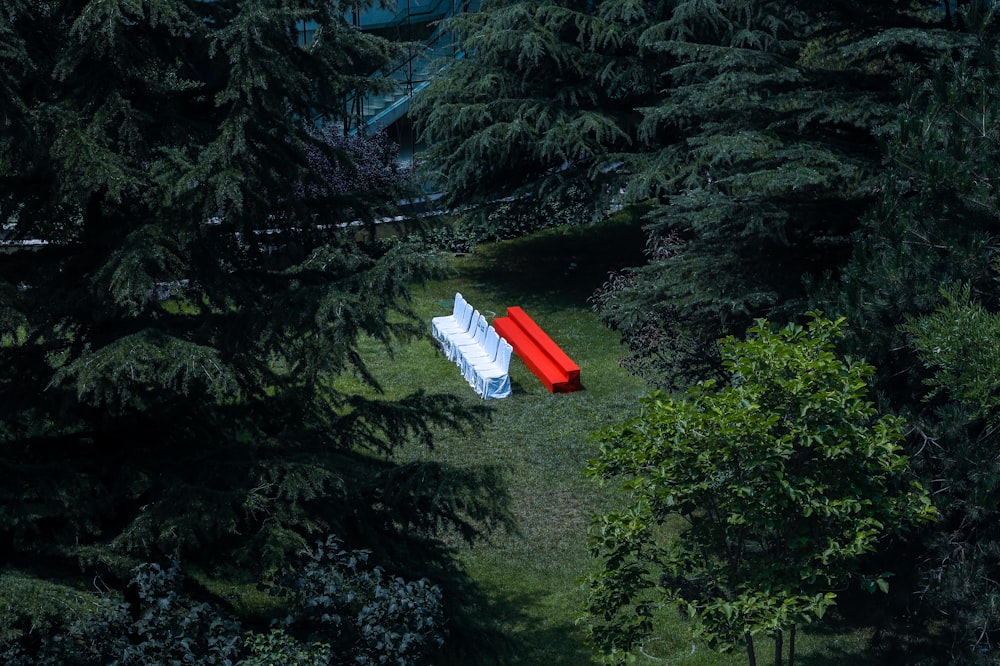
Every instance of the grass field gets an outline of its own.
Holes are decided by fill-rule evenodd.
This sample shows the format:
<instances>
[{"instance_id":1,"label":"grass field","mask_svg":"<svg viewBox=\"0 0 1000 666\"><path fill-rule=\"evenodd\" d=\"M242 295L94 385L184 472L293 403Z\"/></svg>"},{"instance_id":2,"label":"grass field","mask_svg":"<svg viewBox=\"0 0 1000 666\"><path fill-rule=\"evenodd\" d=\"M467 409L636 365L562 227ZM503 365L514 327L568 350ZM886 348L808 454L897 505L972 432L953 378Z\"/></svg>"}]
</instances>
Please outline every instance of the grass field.
<instances>
[{"instance_id":1,"label":"grass field","mask_svg":"<svg viewBox=\"0 0 1000 666\"><path fill-rule=\"evenodd\" d=\"M496 663L573 666L597 663L576 622L583 597L580 578L598 566L587 550L586 533L589 516L614 502L615 488L600 488L581 473L588 460L596 456L597 446L590 436L604 426L633 416L648 387L617 365L623 350L617 334L602 326L586 299L603 281L610 267L640 262L643 238L638 226L620 220L596 227L550 230L525 239L480 247L477 254L453 258L448 278L414 287L414 307L425 321L450 312L453 293L459 290L480 311L500 315L511 305L521 305L580 366L584 390L568 395L551 395L515 356L511 361L512 397L488 402L492 418L477 432L466 434L442 432L433 451L421 449L403 453L464 466L496 466L508 484L518 531L492 535L486 543L459 549L461 562L489 599L487 623L508 639L497 647ZM390 393L420 389L454 394L474 404L482 403L429 338L398 349L391 359L376 353L375 372ZM744 654L719 655L692 641L688 627L673 614L666 614L657 636L647 644L638 664L712 665L747 663ZM859 631L828 629L799 633L798 664L870 664L863 656L865 641ZM770 661L770 645L760 640L757 654L762 664Z\"/></svg>"}]
</instances>

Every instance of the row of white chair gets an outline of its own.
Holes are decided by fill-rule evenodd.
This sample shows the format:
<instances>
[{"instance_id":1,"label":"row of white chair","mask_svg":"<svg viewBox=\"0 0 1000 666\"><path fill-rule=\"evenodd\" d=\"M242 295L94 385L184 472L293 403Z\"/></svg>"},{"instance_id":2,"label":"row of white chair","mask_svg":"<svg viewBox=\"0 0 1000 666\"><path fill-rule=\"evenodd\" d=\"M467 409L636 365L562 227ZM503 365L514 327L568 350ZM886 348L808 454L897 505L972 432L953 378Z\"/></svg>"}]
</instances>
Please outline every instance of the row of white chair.
<instances>
[{"instance_id":1,"label":"row of white chair","mask_svg":"<svg viewBox=\"0 0 1000 666\"><path fill-rule=\"evenodd\" d=\"M483 315L469 304L460 293L456 293L452 315L432 318L432 331L435 338L441 345L446 356L460 367L463 376L483 399L508 397L511 393L509 365L512 348L488 323Z\"/></svg>"}]
</instances>

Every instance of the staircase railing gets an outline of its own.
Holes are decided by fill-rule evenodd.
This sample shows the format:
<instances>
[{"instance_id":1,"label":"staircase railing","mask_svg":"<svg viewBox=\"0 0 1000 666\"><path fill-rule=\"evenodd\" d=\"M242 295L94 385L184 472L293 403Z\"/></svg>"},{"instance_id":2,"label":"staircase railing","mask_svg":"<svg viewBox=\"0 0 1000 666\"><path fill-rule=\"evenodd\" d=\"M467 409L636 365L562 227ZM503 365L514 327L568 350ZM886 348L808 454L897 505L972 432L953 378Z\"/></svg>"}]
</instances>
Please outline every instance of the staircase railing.
<instances>
[{"instance_id":1,"label":"staircase railing","mask_svg":"<svg viewBox=\"0 0 1000 666\"><path fill-rule=\"evenodd\" d=\"M427 22L440 19L454 14L456 5L464 4L459 0L398 0L395 9L374 7L361 11L354 12L350 17L352 24L367 30L395 27L409 23Z\"/></svg>"},{"instance_id":2,"label":"staircase railing","mask_svg":"<svg viewBox=\"0 0 1000 666\"><path fill-rule=\"evenodd\" d=\"M455 58L461 57L461 53L457 52L452 33L439 25L426 40L409 45L410 52L388 70L382 70L372 76L391 79L395 84L390 91L378 94L374 93L350 97L347 104L348 129L350 133L362 132L369 133L392 124L407 113L413 96L423 90L438 70L433 69L436 63L447 62L448 57ZM420 16L426 16L446 7L447 12L439 18L448 18L456 13L478 10L479 0L439 0L426 3ZM414 17L412 6L400 13Z\"/></svg>"}]
</instances>

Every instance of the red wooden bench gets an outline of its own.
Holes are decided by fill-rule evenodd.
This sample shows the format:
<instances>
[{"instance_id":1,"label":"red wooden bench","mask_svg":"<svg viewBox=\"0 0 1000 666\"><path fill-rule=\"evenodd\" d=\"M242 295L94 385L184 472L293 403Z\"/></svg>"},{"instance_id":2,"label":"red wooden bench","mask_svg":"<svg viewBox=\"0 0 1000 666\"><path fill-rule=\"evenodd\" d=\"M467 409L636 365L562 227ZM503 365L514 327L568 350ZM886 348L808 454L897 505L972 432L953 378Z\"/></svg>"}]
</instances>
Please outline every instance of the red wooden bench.
<instances>
[{"instance_id":1,"label":"red wooden bench","mask_svg":"<svg viewBox=\"0 0 1000 666\"><path fill-rule=\"evenodd\" d=\"M580 389L580 369L561 349L527 314L522 308L515 306L507 308L507 317L494 318L493 325L497 332L511 344L515 353L552 393L569 393Z\"/></svg>"}]
</instances>

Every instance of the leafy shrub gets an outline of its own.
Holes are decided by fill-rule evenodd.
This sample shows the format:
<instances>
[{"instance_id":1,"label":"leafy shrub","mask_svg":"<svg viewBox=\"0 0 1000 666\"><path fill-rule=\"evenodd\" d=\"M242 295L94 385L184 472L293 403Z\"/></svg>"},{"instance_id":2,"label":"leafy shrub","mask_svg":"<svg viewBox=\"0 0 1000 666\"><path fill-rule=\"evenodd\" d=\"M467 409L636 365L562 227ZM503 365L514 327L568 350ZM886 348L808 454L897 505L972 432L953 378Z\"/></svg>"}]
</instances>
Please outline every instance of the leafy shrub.
<instances>
[{"instance_id":1,"label":"leafy shrub","mask_svg":"<svg viewBox=\"0 0 1000 666\"><path fill-rule=\"evenodd\" d=\"M155 563L138 566L132 584L138 592L140 603L138 618L128 627L129 644L123 646L121 664L183 663L220 664L232 664L242 645L240 624L234 620L222 616L209 604L192 600L179 594L180 569L175 560L167 570Z\"/></svg>"},{"instance_id":2,"label":"leafy shrub","mask_svg":"<svg viewBox=\"0 0 1000 666\"><path fill-rule=\"evenodd\" d=\"M410 242L415 242L424 249L442 251L459 254L473 253L479 242L495 242L525 236L550 227L579 224L590 220L592 211L580 190L572 188L559 195L540 200L531 196L506 201L460 216L453 222L434 226L410 237Z\"/></svg>"},{"instance_id":3,"label":"leafy shrub","mask_svg":"<svg viewBox=\"0 0 1000 666\"><path fill-rule=\"evenodd\" d=\"M716 340L708 334L692 335L689 331L712 331L711 323L705 320L693 326L691 316L684 307L672 302L658 301L650 296L658 289L649 271L657 269L646 267L626 268L611 272L604 283L587 300L608 327L619 332L628 351L619 364L629 372L646 380L658 388L671 389L681 388L706 377L718 376L720 359ZM677 255L684 242L676 233L663 236L653 235L648 239L644 254L652 261L665 260Z\"/></svg>"},{"instance_id":4,"label":"leafy shrub","mask_svg":"<svg viewBox=\"0 0 1000 666\"><path fill-rule=\"evenodd\" d=\"M444 635L441 590L424 579L410 581L388 574L379 567L368 567L368 551L346 551L338 538L332 536L319 543L314 551L305 554L305 564L277 575L272 582L271 592L290 599L294 610L281 622L284 627L297 629L314 640L331 643L331 664L386 664L409 666L423 663L430 653L443 645Z\"/></svg>"},{"instance_id":5,"label":"leafy shrub","mask_svg":"<svg viewBox=\"0 0 1000 666\"><path fill-rule=\"evenodd\" d=\"M136 568L130 587L134 594L133 602L105 597L94 597L91 612L58 627L51 626L39 636L23 635L0 646L0 658L10 666L144 666L154 664L232 665L236 663L242 647L240 624L234 620L223 616L209 604L192 600L180 593L180 569L174 561L168 569L156 564L146 564Z\"/></svg>"},{"instance_id":6,"label":"leafy shrub","mask_svg":"<svg viewBox=\"0 0 1000 666\"><path fill-rule=\"evenodd\" d=\"M458 254L470 254L475 252L477 241L476 233L461 221L454 224L442 224L423 231L419 235L417 239L420 245L429 250L438 250Z\"/></svg>"},{"instance_id":7,"label":"leafy shrub","mask_svg":"<svg viewBox=\"0 0 1000 666\"><path fill-rule=\"evenodd\" d=\"M484 215L470 216L466 223L472 234L481 242L495 242L525 236L547 228L568 225L578 225L592 219L592 209L581 190L574 186L556 195L542 198L531 196L500 202Z\"/></svg>"},{"instance_id":8,"label":"leafy shrub","mask_svg":"<svg viewBox=\"0 0 1000 666\"><path fill-rule=\"evenodd\" d=\"M281 629L275 629L266 634L249 634L244 642L249 651L248 657L241 662L241 666L327 666L331 663L331 649L328 644L316 643L307 645L294 638Z\"/></svg>"},{"instance_id":9,"label":"leafy shrub","mask_svg":"<svg viewBox=\"0 0 1000 666\"><path fill-rule=\"evenodd\" d=\"M274 577L268 591L289 600L291 611L276 622L281 626L267 634L245 634L238 621L221 613L217 607L182 594L180 569L176 560L167 567L149 563L136 568L126 595L92 595L71 591L35 587L37 594L22 608L11 603L3 617L5 625L0 636L0 662L7 666L140 666L167 664L260 666L269 664L322 666L392 664L399 666L416 666L444 644L442 591L425 579L407 581L368 564L368 551L346 551L338 539L330 536L301 560Z\"/></svg>"},{"instance_id":10,"label":"leafy shrub","mask_svg":"<svg viewBox=\"0 0 1000 666\"><path fill-rule=\"evenodd\" d=\"M309 198L323 198L353 192L378 190L402 184L411 178L411 170L399 162L398 155L399 146L389 138L384 128L372 136L344 134L337 125L327 125L311 132L318 143L308 148L307 158L314 177L310 183L301 185L299 194Z\"/></svg>"}]
</instances>

